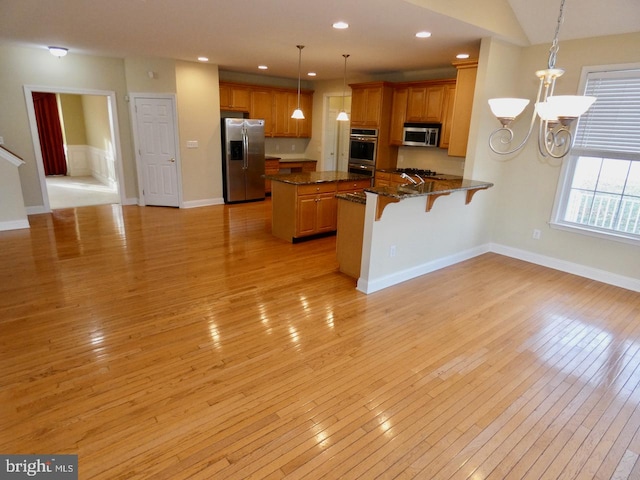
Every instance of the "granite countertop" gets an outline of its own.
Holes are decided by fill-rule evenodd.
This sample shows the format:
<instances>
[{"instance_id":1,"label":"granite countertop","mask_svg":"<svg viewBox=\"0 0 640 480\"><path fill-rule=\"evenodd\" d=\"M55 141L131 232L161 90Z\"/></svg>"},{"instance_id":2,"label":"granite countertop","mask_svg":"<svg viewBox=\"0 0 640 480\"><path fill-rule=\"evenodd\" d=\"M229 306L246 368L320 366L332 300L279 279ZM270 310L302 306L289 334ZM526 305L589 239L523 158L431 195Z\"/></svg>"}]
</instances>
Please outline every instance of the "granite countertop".
<instances>
[{"instance_id":1,"label":"granite countertop","mask_svg":"<svg viewBox=\"0 0 640 480\"><path fill-rule=\"evenodd\" d=\"M265 155L265 160L277 160L281 163L288 163L309 162L317 162L317 160L302 158L284 158L276 156L270 155Z\"/></svg>"},{"instance_id":2,"label":"granite countertop","mask_svg":"<svg viewBox=\"0 0 640 480\"><path fill-rule=\"evenodd\" d=\"M490 182L480 181L453 176L446 176L447 178L441 178L440 176L436 179L426 179L425 183L416 185L410 184L395 186L384 186L364 188L365 191L379 195L399 199L421 196L448 194L455 191L462 191L482 189L492 187L494 184Z\"/></svg>"},{"instance_id":3,"label":"granite countertop","mask_svg":"<svg viewBox=\"0 0 640 480\"><path fill-rule=\"evenodd\" d=\"M366 179L371 179L371 177L369 176L344 172L326 171L319 171L315 172L302 172L286 174L280 174L264 175L264 178L274 181L297 185L304 185L320 183L343 181L348 181Z\"/></svg>"},{"instance_id":4,"label":"granite countertop","mask_svg":"<svg viewBox=\"0 0 640 480\"><path fill-rule=\"evenodd\" d=\"M366 204L366 195L362 192L354 193L356 192L351 192L347 193L342 193L336 194L336 198L364 205Z\"/></svg>"}]
</instances>

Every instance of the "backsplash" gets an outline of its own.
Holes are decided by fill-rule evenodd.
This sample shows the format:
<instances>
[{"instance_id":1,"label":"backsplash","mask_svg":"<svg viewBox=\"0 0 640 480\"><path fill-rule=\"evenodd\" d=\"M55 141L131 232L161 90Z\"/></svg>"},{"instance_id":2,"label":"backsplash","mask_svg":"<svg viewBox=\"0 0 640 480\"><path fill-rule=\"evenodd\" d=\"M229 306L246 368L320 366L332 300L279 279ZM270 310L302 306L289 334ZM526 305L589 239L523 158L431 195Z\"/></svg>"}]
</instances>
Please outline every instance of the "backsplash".
<instances>
[{"instance_id":1,"label":"backsplash","mask_svg":"<svg viewBox=\"0 0 640 480\"><path fill-rule=\"evenodd\" d=\"M463 175L465 162L465 158L448 156L446 149L417 147L399 147L397 168L412 168L427 169L435 171L439 173L455 175Z\"/></svg>"},{"instance_id":2,"label":"backsplash","mask_svg":"<svg viewBox=\"0 0 640 480\"><path fill-rule=\"evenodd\" d=\"M305 157L306 150L309 143L309 138L265 138L265 155L278 156L282 158L296 158Z\"/></svg>"}]
</instances>

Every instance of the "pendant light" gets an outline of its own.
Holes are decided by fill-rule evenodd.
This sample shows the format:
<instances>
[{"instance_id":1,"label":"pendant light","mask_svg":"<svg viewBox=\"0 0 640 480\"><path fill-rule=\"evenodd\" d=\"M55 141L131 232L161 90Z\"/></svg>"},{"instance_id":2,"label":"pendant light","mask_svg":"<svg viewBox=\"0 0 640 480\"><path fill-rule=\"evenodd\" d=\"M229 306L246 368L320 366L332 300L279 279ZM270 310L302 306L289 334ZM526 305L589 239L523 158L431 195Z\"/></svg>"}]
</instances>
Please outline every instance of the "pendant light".
<instances>
[{"instance_id":1,"label":"pendant light","mask_svg":"<svg viewBox=\"0 0 640 480\"><path fill-rule=\"evenodd\" d=\"M291 118L296 119L305 119L304 115L300 107L300 93L301 71L301 52L305 45L296 45L299 50L298 80L297 99L297 109L295 109L291 117Z\"/></svg>"},{"instance_id":2,"label":"pendant light","mask_svg":"<svg viewBox=\"0 0 640 480\"><path fill-rule=\"evenodd\" d=\"M344 76L343 85L342 104L342 108L337 117L337 121L349 121L349 117L345 110L344 105L345 100L346 82L346 70L347 58L351 55L347 54L343 54L344 60Z\"/></svg>"},{"instance_id":3,"label":"pendant light","mask_svg":"<svg viewBox=\"0 0 640 480\"><path fill-rule=\"evenodd\" d=\"M503 155L509 155L523 148L532 133L537 114L540 120L538 138L538 148L543 157L562 158L568 154L573 144L573 138L570 129L571 124L590 108L596 98L587 96L573 96L567 95L553 96L556 79L563 75L564 70L555 67L557 55L559 49L558 38L560 27L564 20L564 6L565 0L561 0L560 9L553 41L549 51L548 68L537 71L536 75L540 81L536 100L528 132L522 142L509 150L513 135L510 125L529 103L529 99L511 98L497 98L488 100L491 111L501 123L501 127L494 131L489 138L489 146L493 152Z\"/></svg>"}]
</instances>

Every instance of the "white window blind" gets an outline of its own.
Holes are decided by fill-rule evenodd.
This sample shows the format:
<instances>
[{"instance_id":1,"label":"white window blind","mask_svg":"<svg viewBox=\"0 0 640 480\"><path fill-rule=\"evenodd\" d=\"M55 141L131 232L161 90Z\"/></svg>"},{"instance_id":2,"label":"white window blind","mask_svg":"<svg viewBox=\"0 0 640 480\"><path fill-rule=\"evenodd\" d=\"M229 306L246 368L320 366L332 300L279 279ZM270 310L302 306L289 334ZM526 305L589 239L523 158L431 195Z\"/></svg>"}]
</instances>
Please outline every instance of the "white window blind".
<instances>
[{"instance_id":1,"label":"white window blind","mask_svg":"<svg viewBox=\"0 0 640 480\"><path fill-rule=\"evenodd\" d=\"M640 154L640 70L627 70L607 72L592 72L588 74L584 95L597 97L596 101L578 123L574 148L574 154L595 153L606 154L610 152L617 152L631 154L630 160L639 159L637 155Z\"/></svg>"},{"instance_id":2,"label":"white window blind","mask_svg":"<svg viewBox=\"0 0 640 480\"><path fill-rule=\"evenodd\" d=\"M583 95L595 96L597 100L578 122L575 134L575 142L561 180L552 218L552 225L594 235L604 236L618 240L640 243L640 70L636 67L625 70L593 71L587 73Z\"/></svg>"}]
</instances>

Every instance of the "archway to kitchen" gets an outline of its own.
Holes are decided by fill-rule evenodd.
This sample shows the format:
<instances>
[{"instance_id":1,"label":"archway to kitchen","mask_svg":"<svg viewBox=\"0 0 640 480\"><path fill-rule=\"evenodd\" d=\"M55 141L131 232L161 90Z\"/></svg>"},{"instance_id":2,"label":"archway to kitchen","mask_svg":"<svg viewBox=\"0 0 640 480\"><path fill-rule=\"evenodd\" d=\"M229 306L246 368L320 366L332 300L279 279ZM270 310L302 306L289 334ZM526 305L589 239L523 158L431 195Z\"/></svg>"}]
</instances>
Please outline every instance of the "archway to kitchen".
<instances>
[{"instance_id":1,"label":"archway to kitchen","mask_svg":"<svg viewBox=\"0 0 640 480\"><path fill-rule=\"evenodd\" d=\"M323 144L323 170L330 171L342 171L346 172L348 170L349 144L350 122L340 121L336 120L338 114L343 108L344 102L344 109L350 116L351 108L351 96L346 96L343 98L342 94L325 94L323 109L324 113Z\"/></svg>"},{"instance_id":2,"label":"archway to kitchen","mask_svg":"<svg viewBox=\"0 0 640 480\"><path fill-rule=\"evenodd\" d=\"M53 208L61 208L106 203L124 203L124 186L116 108L115 92L80 89L70 89L57 87L25 86L24 91L42 194L44 211L49 211ZM67 175L47 176L43 156L43 148L40 141L36 111L33 96L36 92L55 94L60 112L60 121L63 132L67 165ZM80 126L86 127L88 139L78 141ZM65 128L65 122L77 123L76 128ZM54 190L61 193L55 195Z\"/></svg>"}]
</instances>

